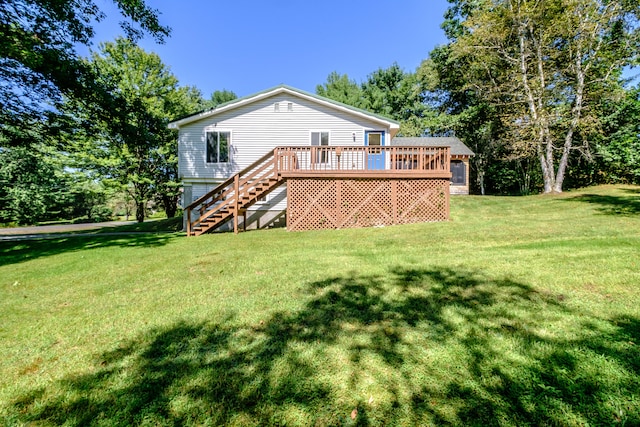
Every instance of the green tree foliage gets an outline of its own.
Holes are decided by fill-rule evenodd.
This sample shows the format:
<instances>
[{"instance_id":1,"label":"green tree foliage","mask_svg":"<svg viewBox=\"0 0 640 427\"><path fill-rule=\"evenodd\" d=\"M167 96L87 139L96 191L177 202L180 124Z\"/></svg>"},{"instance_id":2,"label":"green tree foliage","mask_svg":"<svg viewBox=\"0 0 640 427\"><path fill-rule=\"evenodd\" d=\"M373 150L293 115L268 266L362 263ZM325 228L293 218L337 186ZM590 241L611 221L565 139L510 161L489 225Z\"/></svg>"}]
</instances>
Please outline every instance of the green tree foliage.
<instances>
[{"instance_id":1,"label":"green tree foliage","mask_svg":"<svg viewBox=\"0 0 640 427\"><path fill-rule=\"evenodd\" d=\"M237 99L237 95L233 91L229 91L225 89L221 90L217 90L212 93L210 99L205 102L205 108L214 108L221 104L223 104Z\"/></svg>"},{"instance_id":2,"label":"green tree foliage","mask_svg":"<svg viewBox=\"0 0 640 427\"><path fill-rule=\"evenodd\" d=\"M32 144L28 146L7 147L0 149L0 223L15 223L21 225L34 224L41 221L57 219L69 219L84 217L89 221L109 219L111 212L104 206L105 194L100 185L81 174L73 174L65 170L65 159L45 144Z\"/></svg>"},{"instance_id":3,"label":"green tree foliage","mask_svg":"<svg viewBox=\"0 0 640 427\"><path fill-rule=\"evenodd\" d=\"M54 169L44 161L43 156L31 148L16 147L9 149L1 149L0 154L0 222L14 222L21 225L26 224L32 224L43 217L47 210L55 201L59 188Z\"/></svg>"},{"instance_id":4,"label":"green tree foliage","mask_svg":"<svg viewBox=\"0 0 640 427\"><path fill-rule=\"evenodd\" d=\"M597 143L596 152L600 157L605 171L609 181L640 184L640 86L627 91L622 101L607 105L609 112L604 118L604 137Z\"/></svg>"},{"instance_id":5,"label":"green tree foliage","mask_svg":"<svg viewBox=\"0 0 640 427\"><path fill-rule=\"evenodd\" d=\"M90 100L102 92L95 82L94 76L77 55L75 48L78 44L89 45L93 36L93 24L105 18L95 0L3 0L0 5L0 92L0 136L4 140L3 145L24 145L41 139L42 133L55 134L65 122L59 114L58 110L65 97ZM141 37L145 31L161 42L169 33L169 29L159 24L157 11L148 7L143 0L113 0L125 19L121 24L128 36L134 39Z\"/></svg>"},{"instance_id":6,"label":"green tree foliage","mask_svg":"<svg viewBox=\"0 0 640 427\"><path fill-rule=\"evenodd\" d=\"M401 124L400 133L405 136L418 136L424 134L427 118L433 117L433 112L424 102L423 88L415 74L403 71L399 65L395 63L385 69L381 68L371 73L363 83L359 85L345 74L341 75L335 71L331 73L324 84L316 87L316 94L356 107L360 108L398 120Z\"/></svg>"},{"instance_id":7,"label":"green tree foliage","mask_svg":"<svg viewBox=\"0 0 640 427\"><path fill-rule=\"evenodd\" d=\"M166 127L170 120L196 110L203 102L199 91L193 88L178 87L178 81L156 54L148 53L127 39L119 38L114 42L101 44L99 52L94 52L87 65L98 77L100 86L110 87L113 95L119 101L110 105L110 114L103 118L93 112L105 110L105 106L98 103L88 105L71 103L69 107L74 109L79 124L89 122L94 126L83 138L75 137L75 150L85 169L95 169L100 177L129 191L136 205L136 220L143 222L147 203L155 197L160 201L169 217L175 216L179 191L177 168L177 134Z\"/></svg>"},{"instance_id":8,"label":"green tree foliage","mask_svg":"<svg viewBox=\"0 0 640 427\"><path fill-rule=\"evenodd\" d=\"M366 80L362 85L362 89L364 98L363 106L371 111L401 120L409 117L413 114L414 101L420 102L420 90L415 87L415 80L412 75L407 74L400 67L395 63L387 69L380 68L369 75Z\"/></svg>"},{"instance_id":9,"label":"green tree foliage","mask_svg":"<svg viewBox=\"0 0 640 427\"><path fill-rule=\"evenodd\" d=\"M600 117L596 114L595 104L618 88L621 69L637 59L639 44L638 18L640 7L637 2L609 2L601 0L555 0L542 2L530 0L449 0L453 5L446 16L445 27L449 36L454 38L449 46L453 59L463 65L465 88L498 111L510 150L523 158L534 157L538 160L545 192L560 192L571 155L580 153L588 158L592 152L590 141L601 125Z\"/></svg>"},{"instance_id":10,"label":"green tree foliage","mask_svg":"<svg viewBox=\"0 0 640 427\"><path fill-rule=\"evenodd\" d=\"M349 79L347 74L342 75L335 71L334 71L329 74L326 81L324 84L316 86L316 94L339 102L359 108L366 108L362 88L353 80Z\"/></svg>"},{"instance_id":11,"label":"green tree foliage","mask_svg":"<svg viewBox=\"0 0 640 427\"><path fill-rule=\"evenodd\" d=\"M416 74L423 87L427 104L431 106L436 113L424 123L428 133L432 135L441 135L454 134L476 153L471 159L470 164L474 179L469 182L481 195L487 192L510 193L523 189L527 193L529 189L524 180L519 180L520 174L513 169L513 164L524 161L510 151L502 138L504 130L500 118L499 106L490 104L475 91L468 88L463 71L467 65L465 59L453 56L449 44L434 48L427 59L422 62ZM460 27L451 22L452 29L445 31L453 37L460 32Z\"/></svg>"}]
</instances>

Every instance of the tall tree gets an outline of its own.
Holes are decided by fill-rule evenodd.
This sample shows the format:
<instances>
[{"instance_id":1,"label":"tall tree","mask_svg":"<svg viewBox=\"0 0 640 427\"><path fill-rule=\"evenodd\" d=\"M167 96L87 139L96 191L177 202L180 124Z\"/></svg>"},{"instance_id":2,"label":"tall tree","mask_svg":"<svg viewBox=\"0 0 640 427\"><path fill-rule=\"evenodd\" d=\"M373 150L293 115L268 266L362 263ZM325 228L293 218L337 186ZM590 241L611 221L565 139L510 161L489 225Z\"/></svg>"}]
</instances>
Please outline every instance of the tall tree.
<instances>
[{"instance_id":1,"label":"tall tree","mask_svg":"<svg viewBox=\"0 0 640 427\"><path fill-rule=\"evenodd\" d=\"M178 172L177 131L169 131L165 143L161 145L156 152L157 159L155 170L154 186L155 192L154 198L163 207L168 218L173 218L176 214L181 194L181 184ZM169 98L168 110L166 116L169 121L202 109L205 102L199 89L187 86L178 88Z\"/></svg>"},{"instance_id":2,"label":"tall tree","mask_svg":"<svg viewBox=\"0 0 640 427\"><path fill-rule=\"evenodd\" d=\"M99 52L94 52L88 66L95 72L102 87L110 87L119 101L110 105L110 116L102 118L93 112L106 109L99 102L88 106L84 104L69 104L77 108L75 116L96 126L86 138L75 138L80 145L76 150L84 159L89 168L96 168L102 177L110 180L129 190L136 205L136 218L140 223L144 220L146 203L154 197L161 199L168 216L174 216L178 192L177 173L177 141L175 131L166 128L171 119L194 110L202 103L200 92L192 88L179 88L177 80L156 54L148 53L127 39L119 38L114 42L101 44Z\"/></svg>"},{"instance_id":3,"label":"tall tree","mask_svg":"<svg viewBox=\"0 0 640 427\"><path fill-rule=\"evenodd\" d=\"M510 191L504 184L496 182L495 178L506 176L504 171L490 174L489 171L495 172L514 160L513 155L504 144L501 138L503 130L500 120L500 113L496 105L492 105L467 86L464 71L467 66L466 59L453 56L449 44L433 48L428 58L422 62L417 72L417 76L424 90L426 103L438 114L429 115L424 122L425 132L431 135L456 135L476 153L470 160L471 172L475 179L472 183L480 193ZM459 33L458 28L445 31L453 38ZM508 174L513 178L514 174Z\"/></svg>"},{"instance_id":4,"label":"tall tree","mask_svg":"<svg viewBox=\"0 0 640 427\"><path fill-rule=\"evenodd\" d=\"M381 68L371 73L363 83L359 85L345 74L341 75L335 71L331 73L324 84L316 87L316 94L356 107L360 108L395 119L401 122L400 133L405 136L418 136L423 134L425 130L425 118L434 113L424 102L423 91L415 73L408 73L402 70L398 64L394 63L390 67L385 69Z\"/></svg>"},{"instance_id":5,"label":"tall tree","mask_svg":"<svg viewBox=\"0 0 640 427\"><path fill-rule=\"evenodd\" d=\"M636 60L639 50L638 18L640 14L640 4L630 1L581 0L448 0L454 5L447 21L448 27L457 38L450 46L454 56L465 59L467 66L464 70L467 87L500 109L504 126L514 147L522 153L535 155L539 162L545 192L561 192L570 156L577 150L587 157L591 152L588 135L598 128L599 119L591 106L617 86L622 68ZM456 25L456 12L463 25Z\"/></svg>"},{"instance_id":6,"label":"tall tree","mask_svg":"<svg viewBox=\"0 0 640 427\"><path fill-rule=\"evenodd\" d=\"M316 86L316 94L349 105L359 108L365 108L362 88L353 80L349 79L347 74L342 75L335 71L334 71L329 74L326 81L324 84Z\"/></svg>"},{"instance_id":7,"label":"tall tree","mask_svg":"<svg viewBox=\"0 0 640 427\"><path fill-rule=\"evenodd\" d=\"M600 158L604 169L610 181L640 184L640 85L627 91L619 102L613 103L607 103L603 106L604 114L604 135L597 144L596 151Z\"/></svg>"},{"instance_id":8,"label":"tall tree","mask_svg":"<svg viewBox=\"0 0 640 427\"><path fill-rule=\"evenodd\" d=\"M15 222L20 225L27 224L32 224L43 218L49 206L53 204L59 189L65 188L59 184L55 169L47 162L45 157L37 149L22 147L13 147L11 148L0 149L0 222Z\"/></svg>"},{"instance_id":9,"label":"tall tree","mask_svg":"<svg viewBox=\"0 0 640 427\"><path fill-rule=\"evenodd\" d=\"M0 93L0 135L4 145L21 145L40 140L42 132L55 133L61 122L58 110L64 98L92 99L100 91L91 72L79 58L75 49L78 44L90 45L93 34L93 24L106 18L94 0L1 0L0 5ZM161 43L171 30L159 24L157 11L147 6L144 0L113 0L125 19L120 23L127 35L133 39L141 37L145 32L151 34Z\"/></svg>"},{"instance_id":10,"label":"tall tree","mask_svg":"<svg viewBox=\"0 0 640 427\"><path fill-rule=\"evenodd\" d=\"M362 84L362 88L364 100L363 104L364 108L379 114L385 115L401 122L400 133L405 136L419 136L425 133L425 118L431 116L433 112L425 103L423 88L417 78L416 74L406 72L395 62L386 69L381 68L371 73Z\"/></svg>"}]
</instances>

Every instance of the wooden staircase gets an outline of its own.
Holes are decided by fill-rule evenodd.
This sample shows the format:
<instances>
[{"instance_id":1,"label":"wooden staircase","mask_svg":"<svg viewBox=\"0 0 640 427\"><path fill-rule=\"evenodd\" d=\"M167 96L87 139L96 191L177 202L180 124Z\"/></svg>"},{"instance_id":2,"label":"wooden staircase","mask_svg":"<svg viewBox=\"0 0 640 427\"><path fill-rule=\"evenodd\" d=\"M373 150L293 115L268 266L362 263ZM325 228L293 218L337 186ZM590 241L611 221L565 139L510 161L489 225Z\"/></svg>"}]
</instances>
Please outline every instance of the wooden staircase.
<instances>
[{"instance_id":1,"label":"wooden staircase","mask_svg":"<svg viewBox=\"0 0 640 427\"><path fill-rule=\"evenodd\" d=\"M238 219L240 215L244 215L247 209L262 197L268 194L284 182L278 171L275 150L269 152L258 160L240 172L231 177L206 194L202 196L185 208L187 221L186 220L187 236L198 236L217 228L233 218L234 232L238 233ZM198 218L192 219L194 212L198 212Z\"/></svg>"}]
</instances>

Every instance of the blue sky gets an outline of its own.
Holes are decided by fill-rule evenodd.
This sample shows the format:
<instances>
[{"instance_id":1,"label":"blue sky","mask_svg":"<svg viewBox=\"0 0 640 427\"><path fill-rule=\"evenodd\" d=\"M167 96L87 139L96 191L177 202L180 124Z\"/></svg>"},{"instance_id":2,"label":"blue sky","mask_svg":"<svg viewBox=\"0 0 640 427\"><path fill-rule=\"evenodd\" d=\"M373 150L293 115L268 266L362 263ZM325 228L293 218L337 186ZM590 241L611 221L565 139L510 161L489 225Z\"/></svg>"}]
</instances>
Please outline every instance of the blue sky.
<instances>
[{"instance_id":1,"label":"blue sky","mask_svg":"<svg viewBox=\"0 0 640 427\"><path fill-rule=\"evenodd\" d=\"M300 1L290 0L227 0L223 1L201 0L147 0L150 6L159 10L162 24L172 27L172 35L164 45L157 45L149 36L139 43L145 50L156 52L171 69L182 85L197 86L207 99L213 91L225 89L234 91L238 96L245 96L283 83L314 93L316 85L324 83L330 72L335 71L347 75L359 83L366 79L367 75L379 68L387 68L396 61L405 71L414 71L432 48L447 41L440 27L448 4L446 0L381 0L377 1L351 0ZM97 49L99 42L112 40L121 32L117 24L121 18L112 3L106 0L96 2L107 15L106 20L96 26L97 34L92 48ZM88 54L83 48L79 53Z\"/></svg>"}]
</instances>

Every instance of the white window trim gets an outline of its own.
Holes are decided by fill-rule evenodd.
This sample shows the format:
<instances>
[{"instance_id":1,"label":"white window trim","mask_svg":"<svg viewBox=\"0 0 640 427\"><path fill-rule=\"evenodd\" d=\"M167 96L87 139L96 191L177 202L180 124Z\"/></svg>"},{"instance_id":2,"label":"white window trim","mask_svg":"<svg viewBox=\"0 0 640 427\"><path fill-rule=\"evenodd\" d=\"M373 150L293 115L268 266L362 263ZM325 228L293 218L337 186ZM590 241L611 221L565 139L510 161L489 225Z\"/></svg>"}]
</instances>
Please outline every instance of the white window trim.
<instances>
[{"instance_id":1,"label":"white window trim","mask_svg":"<svg viewBox=\"0 0 640 427\"><path fill-rule=\"evenodd\" d=\"M365 146L369 146L367 138L368 135L373 134L381 134L381 144L383 140L385 144L380 146L385 146L385 147L390 145L390 137L387 131L386 130L374 129L364 129L362 132L362 139L363 143Z\"/></svg>"},{"instance_id":2,"label":"white window trim","mask_svg":"<svg viewBox=\"0 0 640 427\"><path fill-rule=\"evenodd\" d=\"M327 133L328 135L328 142L327 147L332 145L331 141L332 139L331 131L326 129L324 130L313 129L309 131L309 141L310 147L313 147L312 142L312 137L313 133L320 133L318 134ZM315 161L315 163L320 164L326 164L331 162L330 158L330 154L324 162L320 161ZM321 140L321 134L320 136L320 142ZM319 145L320 147L323 145Z\"/></svg>"},{"instance_id":3,"label":"white window trim","mask_svg":"<svg viewBox=\"0 0 640 427\"><path fill-rule=\"evenodd\" d=\"M255 203L255 205L260 205L262 206L266 205L270 205L271 199L271 194L268 194L264 196L265 200L257 200Z\"/></svg>"},{"instance_id":4,"label":"white window trim","mask_svg":"<svg viewBox=\"0 0 640 427\"><path fill-rule=\"evenodd\" d=\"M329 137L328 145L326 146L330 146L332 145L331 142L332 137L331 135L331 131L326 129L313 129L309 131L309 143L311 146L312 140L312 134L315 133L328 133Z\"/></svg>"},{"instance_id":5,"label":"white window trim","mask_svg":"<svg viewBox=\"0 0 640 427\"><path fill-rule=\"evenodd\" d=\"M230 129L222 128L218 128L214 125L215 126L208 126L204 128L204 133L203 137L204 141L204 160L206 164L211 165L224 165L232 162L232 155L234 151L233 146L233 131ZM207 162L207 138L206 134L210 132L218 132L229 133L228 156L228 162Z\"/></svg>"}]
</instances>

